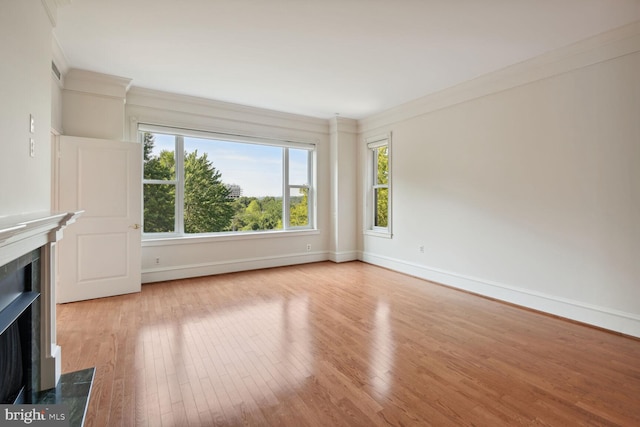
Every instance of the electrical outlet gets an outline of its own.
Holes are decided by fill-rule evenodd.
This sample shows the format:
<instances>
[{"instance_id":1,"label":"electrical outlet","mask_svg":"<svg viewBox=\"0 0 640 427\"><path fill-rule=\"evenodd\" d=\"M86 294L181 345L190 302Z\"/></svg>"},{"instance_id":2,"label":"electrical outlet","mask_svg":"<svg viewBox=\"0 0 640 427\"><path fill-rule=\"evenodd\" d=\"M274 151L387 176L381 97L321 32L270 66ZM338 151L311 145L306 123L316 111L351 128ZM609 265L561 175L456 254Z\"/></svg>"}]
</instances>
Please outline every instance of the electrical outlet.
<instances>
[{"instance_id":1,"label":"electrical outlet","mask_svg":"<svg viewBox=\"0 0 640 427\"><path fill-rule=\"evenodd\" d=\"M160 264L160 258L158 257L159 258L155 258L155 262L156 264Z\"/></svg>"},{"instance_id":2,"label":"electrical outlet","mask_svg":"<svg viewBox=\"0 0 640 427\"><path fill-rule=\"evenodd\" d=\"M308 252L311 251L311 245L309 242L306 246L306 249Z\"/></svg>"},{"instance_id":3,"label":"electrical outlet","mask_svg":"<svg viewBox=\"0 0 640 427\"><path fill-rule=\"evenodd\" d=\"M422 245L419 246L419 251L420 253L424 253L425 249L426 248Z\"/></svg>"}]
</instances>

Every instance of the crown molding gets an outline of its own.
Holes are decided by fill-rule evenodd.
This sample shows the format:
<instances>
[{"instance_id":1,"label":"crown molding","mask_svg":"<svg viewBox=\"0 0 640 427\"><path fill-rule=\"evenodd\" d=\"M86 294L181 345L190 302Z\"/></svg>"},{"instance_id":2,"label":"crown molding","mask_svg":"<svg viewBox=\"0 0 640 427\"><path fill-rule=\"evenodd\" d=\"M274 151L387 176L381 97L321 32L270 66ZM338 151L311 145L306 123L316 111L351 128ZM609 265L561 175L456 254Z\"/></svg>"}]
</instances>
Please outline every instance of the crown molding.
<instances>
[{"instance_id":1,"label":"crown molding","mask_svg":"<svg viewBox=\"0 0 640 427\"><path fill-rule=\"evenodd\" d=\"M141 107L187 114L233 121L240 121L272 127L301 130L301 131L328 134L328 120L289 113L215 100L166 92L133 86L128 93L126 102L129 107Z\"/></svg>"},{"instance_id":2,"label":"crown molding","mask_svg":"<svg viewBox=\"0 0 640 427\"><path fill-rule=\"evenodd\" d=\"M357 120L336 116L329 119L330 133L332 134L340 132L345 132L349 133L356 134L358 130L358 124Z\"/></svg>"},{"instance_id":3,"label":"crown molding","mask_svg":"<svg viewBox=\"0 0 640 427\"><path fill-rule=\"evenodd\" d=\"M640 20L632 23L549 52L539 56L487 74L452 87L417 99L358 121L360 133L368 132L438 110L495 93L521 86L540 80L610 60L640 51Z\"/></svg>"},{"instance_id":4,"label":"crown molding","mask_svg":"<svg viewBox=\"0 0 640 427\"><path fill-rule=\"evenodd\" d=\"M64 89L70 91L80 92L100 95L110 97L125 99L133 79L116 76L98 73L90 71L77 69L69 69L65 76Z\"/></svg>"},{"instance_id":5,"label":"crown molding","mask_svg":"<svg viewBox=\"0 0 640 427\"><path fill-rule=\"evenodd\" d=\"M58 8L66 5L71 4L72 0L40 0L48 16L52 26L54 29L57 25L57 14Z\"/></svg>"},{"instance_id":6,"label":"crown molding","mask_svg":"<svg viewBox=\"0 0 640 427\"><path fill-rule=\"evenodd\" d=\"M52 59L61 74L61 81L64 81L64 76L68 73L69 69L68 61L64 52L58 41L56 36L53 33L52 42Z\"/></svg>"}]
</instances>

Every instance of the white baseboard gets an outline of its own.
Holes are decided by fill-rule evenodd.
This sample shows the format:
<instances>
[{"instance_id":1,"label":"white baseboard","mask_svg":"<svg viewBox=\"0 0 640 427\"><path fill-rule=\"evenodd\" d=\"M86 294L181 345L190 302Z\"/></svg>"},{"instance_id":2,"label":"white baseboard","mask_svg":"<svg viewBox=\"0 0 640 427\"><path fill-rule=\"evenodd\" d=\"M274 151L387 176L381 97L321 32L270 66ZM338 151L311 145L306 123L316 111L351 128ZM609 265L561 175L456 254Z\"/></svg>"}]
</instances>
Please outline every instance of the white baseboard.
<instances>
[{"instance_id":1,"label":"white baseboard","mask_svg":"<svg viewBox=\"0 0 640 427\"><path fill-rule=\"evenodd\" d=\"M141 279L143 283L148 283L212 275L242 271L308 263L324 261L330 260L328 252L307 252L309 253L284 255L267 257L238 259L234 260L164 267L143 270Z\"/></svg>"},{"instance_id":2,"label":"white baseboard","mask_svg":"<svg viewBox=\"0 0 640 427\"><path fill-rule=\"evenodd\" d=\"M640 337L640 316L603 307L512 286L458 274L385 256L381 256L361 251L359 258L364 262L376 265L455 288L551 314L635 337Z\"/></svg>"},{"instance_id":3,"label":"white baseboard","mask_svg":"<svg viewBox=\"0 0 640 427\"><path fill-rule=\"evenodd\" d=\"M340 252L329 252L329 260L336 263L340 263L344 262L355 261L359 259L359 255L358 251L344 251Z\"/></svg>"}]
</instances>

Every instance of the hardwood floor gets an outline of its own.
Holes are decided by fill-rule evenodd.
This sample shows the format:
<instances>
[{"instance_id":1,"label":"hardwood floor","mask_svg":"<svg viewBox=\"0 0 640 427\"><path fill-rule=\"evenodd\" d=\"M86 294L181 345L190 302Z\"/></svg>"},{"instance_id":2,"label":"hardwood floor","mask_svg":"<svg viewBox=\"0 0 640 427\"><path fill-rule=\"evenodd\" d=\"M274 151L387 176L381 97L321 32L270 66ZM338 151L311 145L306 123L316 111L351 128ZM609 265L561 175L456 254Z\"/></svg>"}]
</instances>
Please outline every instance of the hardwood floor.
<instances>
[{"instance_id":1,"label":"hardwood floor","mask_svg":"<svg viewBox=\"0 0 640 427\"><path fill-rule=\"evenodd\" d=\"M96 366L96 374L85 426L211 426L215 425L350 426L474 425L479 426L545 425L558 426L591 425L640 426L640 341L489 300L359 262L336 264L328 262L145 285L141 293L58 306L58 341L63 350L63 373Z\"/></svg>"}]
</instances>

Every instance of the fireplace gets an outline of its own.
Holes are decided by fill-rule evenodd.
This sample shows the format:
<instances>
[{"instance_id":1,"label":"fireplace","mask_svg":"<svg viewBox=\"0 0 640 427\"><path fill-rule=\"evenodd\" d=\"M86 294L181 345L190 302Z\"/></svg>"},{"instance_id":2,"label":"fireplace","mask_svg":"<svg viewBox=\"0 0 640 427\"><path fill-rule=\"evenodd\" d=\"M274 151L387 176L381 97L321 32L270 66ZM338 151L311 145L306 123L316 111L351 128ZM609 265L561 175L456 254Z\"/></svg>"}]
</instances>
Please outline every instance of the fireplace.
<instances>
[{"instance_id":1,"label":"fireplace","mask_svg":"<svg viewBox=\"0 0 640 427\"><path fill-rule=\"evenodd\" d=\"M39 363L31 363L40 360L40 296L40 249L36 249L1 267L0 268L0 404L31 403L39 384Z\"/></svg>"},{"instance_id":2,"label":"fireplace","mask_svg":"<svg viewBox=\"0 0 640 427\"><path fill-rule=\"evenodd\" d=\"M62 230L80 215L81 211L68 213L40 213L0 218L0 404L13 403L32 403L39 392L56 387L61 374L61 349L56 343L55 316L55 265L56 243L62 236Z\"/></svg>"}]
</instances>

